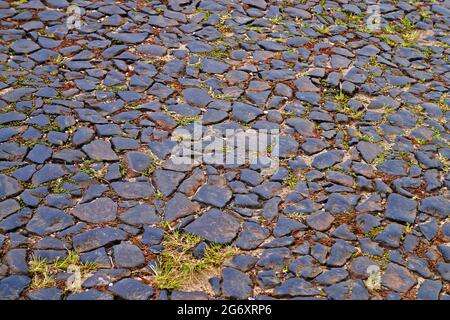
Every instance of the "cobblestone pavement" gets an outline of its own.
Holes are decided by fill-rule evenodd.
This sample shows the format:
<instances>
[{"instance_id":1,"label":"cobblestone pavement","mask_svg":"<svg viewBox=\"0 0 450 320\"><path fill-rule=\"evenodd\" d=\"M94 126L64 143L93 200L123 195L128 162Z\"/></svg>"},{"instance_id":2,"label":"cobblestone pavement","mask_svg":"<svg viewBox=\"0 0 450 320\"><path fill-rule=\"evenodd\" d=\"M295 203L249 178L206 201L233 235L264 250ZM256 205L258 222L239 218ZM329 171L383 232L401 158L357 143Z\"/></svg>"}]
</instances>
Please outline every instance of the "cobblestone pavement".
<instances>
[{"instance_id":1,"label":"cobblestone pavement","mask_svg":"<svg viewBox=\"0 0 450 320\"><path fill-rule=\"evenodd\" d=\"M450 1L394 1L306 0L209 0L113 1L19 0L0 3L0 299L395 299L450 299L450 173L450 115L448 90ZM181 164L173 161L171 150L180 143L177 129L191 130L199 122L207 132L223 133L227 129L274 129L280 132L278 144L267 148L268 155L277 147L280 159L278 171L269 173L262 163L220 164L210 161Z\"/></svg>"}]
</instances>

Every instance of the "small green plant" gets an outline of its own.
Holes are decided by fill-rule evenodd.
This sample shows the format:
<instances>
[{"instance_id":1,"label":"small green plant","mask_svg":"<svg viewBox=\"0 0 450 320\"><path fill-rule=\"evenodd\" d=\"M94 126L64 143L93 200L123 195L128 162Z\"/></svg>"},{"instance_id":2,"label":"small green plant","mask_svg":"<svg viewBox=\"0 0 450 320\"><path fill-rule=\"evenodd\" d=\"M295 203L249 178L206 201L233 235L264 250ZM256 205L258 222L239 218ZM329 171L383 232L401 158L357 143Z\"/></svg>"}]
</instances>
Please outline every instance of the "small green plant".
<instances>
[{"instance_id":1,"label":"small green plant","mask_svg":"<svg viewBox=\"0 0 450 320\"><path fill-rule=\"evenodd\" d=\"M199 121L202 118L199 116L195 116L197 117L179 117L177 120L177 125L180 126L185 126L191 124L191 123Z\"/></svg>"},{"instance_id":2,"label":"small green plant","mask_svg":"<svg viewBox=\"0 0 450 320\"><path fill-rule=\"evenodd\" d=\"M97 264L92 262L82 263L78 253L74 251L68 251L67 256L63 259L58 259L52 262L45 259L40 258L36 256L32 256L28 263L29 267L29 271L32 276L32 280L30 286L31 289L38 289L50 287L56 285L55 275L61 272L69 272L76 267L81 272L81 277L85 277L90 273L98 268ZM72 289L67 287L65 289L72 292Z\"/></svg>"},{"instance_id":3,"label":"small green plant","mask_svg":"<svg viewBox=\"0 0 450 320\"><path fill-rule=\"evenodd\" d=\"M224 260L236 254L237 250L235 247L212 243L209 244L204 251L204 256L201 260L192 255L192 251L195 246L202 241L201 237L178 230L166 232L162 244L164 249L159 256L157 265L152 268L155 276L155 282L160 289L175 289L187 284L197 276L206 271L221 266Z\"/></svg>"},{"instance_id":4,"label":"small green plant","mask_svg":"<svg viewBox=\"0 0 450 320\"><path fill-rule=\"evenodd\" d=\"M368 237L372 239L373 240L383 231L383 227L379 226L377 227L373 227L366 235L366 237Z\"/></svg>"},{"instance_id":5,"label":"small green plant","mask_svg":"<svg viewBox=\"0 0 450 320\"><path fill-rule=\"evenodd\" d=\"M291 171L290 171L287 177L286 182L287 185L291 190L295 189L295 188L299 181L299 178Z\"/></svg>"}]
</instances>

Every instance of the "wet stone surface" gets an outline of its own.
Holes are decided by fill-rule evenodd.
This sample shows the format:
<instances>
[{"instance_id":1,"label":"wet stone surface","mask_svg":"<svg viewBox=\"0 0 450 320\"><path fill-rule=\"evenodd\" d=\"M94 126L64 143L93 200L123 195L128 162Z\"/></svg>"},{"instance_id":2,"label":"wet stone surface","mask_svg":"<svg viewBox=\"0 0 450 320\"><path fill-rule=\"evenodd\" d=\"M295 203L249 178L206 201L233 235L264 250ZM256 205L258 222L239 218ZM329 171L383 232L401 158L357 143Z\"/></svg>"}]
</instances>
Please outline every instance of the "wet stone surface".
<instances>
[{"instance_id":1,"label":"wet stone surface","mask_svg":"<svg viewBox=\"0 0 450 320\"><path fill-rule=\"evenodd\" d=\"M0 1L0 300L223 299L448 299L450 291L450 171L449 23L450 7L448 1L381 1L381 24L377 30L369 27L368 3L361 1L200 0L166 1L32 1ZM194 132L194 123L203 124L200 143L206 147L211 136L225 140L225 130L279 129L280 141L264 151L279 147L279 169L272 173L261 163L218 163L208 148L202 160L187 164L173 161L173 147L180 147L183 135ZM192 283L169 272L173 257L181 258L189 256L183 263L197 264L199 282ZM71 3L81 8L80 27L68 27ZM49 266L52 276L44 281L42 265ZM220 155L230 153L230 145L219 145ZM71 280L76 268L81 268L80 282Z\"/></svg>"}]
</instances>

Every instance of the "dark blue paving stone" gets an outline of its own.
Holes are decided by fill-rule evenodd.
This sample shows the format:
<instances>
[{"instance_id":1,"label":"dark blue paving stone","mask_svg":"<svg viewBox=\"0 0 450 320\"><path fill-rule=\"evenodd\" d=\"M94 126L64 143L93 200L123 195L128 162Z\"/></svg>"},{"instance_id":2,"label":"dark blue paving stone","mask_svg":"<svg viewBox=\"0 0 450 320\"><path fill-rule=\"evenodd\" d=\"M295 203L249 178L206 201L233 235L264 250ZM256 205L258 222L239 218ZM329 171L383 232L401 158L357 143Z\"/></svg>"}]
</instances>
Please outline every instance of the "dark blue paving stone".
<instances>
[{"instance_id":1,"label":"dark blue paving stone","mask_svg":"<svg viewBox=\"0 0 450 320\"><path fill-rule=\"evenodd\" d=\"M38 289L31 291L26 294L29 299L32 300L61 300L63 295L63 291L61 289L55 288L41 288L43 289Z\"/></svg>"},{"instance_id":2,"label":"dark blue paving stone","mask_svg":"<svg viewBox=\"0 0 450 320\"><path fill-rule=\"evenodd\" d=\"M438 230L438 226L437 221L435 218L431 218L430 221L420 224L419 223L419 228L421 232L425 237L428 240L432 240L437 234Z\"/></svg>"},{"instance_id":3,"label":"dark blue paving stone","mask_svg":"<svg viewBox=\"0 0 450 320\"><path fill-rule=\"evenodd\" d=\"M439 299L439 295L442 289L442 285L441 281L437 280L430 280L426 279L420 286L417 293L417 299L420 300L437 300Z\"/></svg>"},{"instance_id":4,"label":"dark blue paving stone","mask_svg":"<svg viewBox=\"0 0 450 320\"><path fill-rule=\"evenodd\" d=\"M359 84L364 83L367 78L368 74L367 72L358 68L354 67L353 67L345 74L344 79L354 83Z\"/></svg>"},{"instance_id":5,"label":"dark blue paving stone","mask_svg":"<svg viewBox=\"0 0 450 320\"><path fill-rule=\"evenodd\" d=\"M222 208L228 203L232 196L232 193L229 189L222 187L210 185L203 185L198 191L192 199L205 204L212 205L217 207Z\"/></svg>"},{"instance_id":6,"label":"dark blue paving stone","mask_svg":"<svg viewBox=\"0 0 450 320\"><path fill-rule=\"evenodd\" d=\"M187 103L193 106L198 107L206 107L212 100L212 99L206 90L198 88L188 88L184 90L183 90L182 94Z\"/></svg>"},{"instance_id":7,"label":"dark blue paving stone","mask_svg":"<svg viewBox=\"0 0 450 320\"><path fill-rule=\"evenodd\" d=\"M224 268L222 275L222 292L225 298L238 299L240 300L247 299L253 295L253 287L252 282L249 276L242 272L233 268Z\"/></svg>"},{"instance_id":8,"label":"dark blue paving stone","mask_svg":"<svg viewBox=\"0 0 450 320\"><path fill-rule=\"evenodd\" d=\"M428 263L427 260L418 257L414 255L410 255L408 258L407 265L406 265L409 270L414 271L420 275L426 278L428 278L432 277L432 273L428 267Z\"/></svg>"},{"instance_id":9,"label":"dark blue paving stone","mask_svg":"<svg viewBox=\"0 0 450 320\"><path fill-rule=\"evenodd\" d=\"M210 59L206 58L207 59L203 59L200 66L201 70L207 73L214 74L222 74L228 70L230 66L227 64L223 62L214 59Z\"/></svg>"},{"instance_id":10,"label":"dark blue paving stone","mask_svg":"<svg viewBox=\"0 0 450 320\"><path fill-rule=\"evenodd\" d=\"M407 170L408 166L406 162L402 160L387 160L378 166L377 165L378 170L379 170L385 173L396 176L406 176L407 174Z\"/></svg>"},{"instance_id":11,"label":"dark blue paving stone","mask_svg":"<svg viewBox=\"0 0 450 320\"><path fill-rule=\"evenodd\" d=\"M247 222L243 224L243 228L241 232L236 240L236 246L244 250L251 250L257 248L265 239L269 237L270 231L267 229L256 223L251 222Z\"/></svg>"},{"instance_id":12,"label":"dark blue paving stone","mask_svg":"<svg viewBox=\"0 0 450 320\"><path fill-rule=\"evenodd\" d=\"M361 228L364 233L370 232L369 231L373 228L378 227L380 224L380 218L371 214L363 213L356 216L356 222L357 226Z\"/></svg>"},{"instance_id":13,"label":"dark blue paving stone","mask_svg":"<svg viewBox=\"0 0 450 320\"><path fill-rule=\"evenodd\" d=\"M126 162L129 169L136 172L141 173L143 172L150 167L152 163L152 160L149 156L149 155L143 152L133 151L131 151L126 153Z\"/></svg>"},{"instance_id":14,"label":"dark blue paving stone","mask_svg":"<svg viewBox=\"0 0 450 320\"><path fill-rule=\"evenodd\" d=\"M32 255L36 257L37 258L45 260L49 262L53 262L57 260L64 260L67 256L67 251L61 250L33 250Z\"/></svg>"},{"instance_id":15,"label":"dark blue paving stone","mask_svg":"<svg viewBox=\"0 0 450 320\"><path fill-rule=\"evenodd\" d=\"M450 201L442 196L432 196L430 197L424 198L420 203L419 207L419 211L427 213L438 217L442 217L444 218L449 216L450 214Z\"/></svg>"},{"instance_id":16,"label":"dark blue paving stone","mask_svg":"<svg viewBox=\"0 0 450 320\"><path fill-rule=\"evenodd\" d=\"M332 166L341 161L343 160L344 154L342 151L338 150L334 150L330 151L327 151L316 156L315 157L312 163L312 166L317 169L324 169Z\"/></svg>"},{"instance_id":17,"label":"dark blue paving stone","mask_svg":"<svg viewBox=\"0 0 450 320\"><path fill-rule=\"evenodd\" d=\"M167 203L165 211L165 217L164 215L165 220L172 221L191 215L198 211L200 207L197 203L192 201L182 193L175 193L174 195Z\"/></svg>"},{"instance_id":18,"label":"dark blue paving stone","mask_svg":"<svg viewBox=\"0 0 450 320\"><path fill-rule=\"evenodd\" d=\"M306 119L298 118L291 118L286 121L286 122L289 126L294 127L297 132L303 136L307 136L306 137L315 135L314 134L315 128L314 123Z\"/></svg>"},{"instance_id":19,"label":"dark blue paving stone","mask_svg":"<svg viewBox=\"0 0 450 320\"><path fill-rule=\"evenodd\" d=\"M272 248L268 249L265 249L257 263L257 266L261 267L267 270L273 269L277 271L281 271L285 266L287 262L291 256L291 251L287 248Z\"/></svg>"},{"instance_id":20,"label":"dark blue paving stone","mask_svg":"<svg viewBox=\"0 0 450 320\"><path fill-rule=\"evenodd\" d=\"M113 254L115 266L119 268L135 268L141 266L145 263L145 259L143 254L141 250L136 246L131 244L123 243L113 247Z\"/></svg>"},{"instance_id":21,"label":"dark blue paving stone","mask_svg":"<svg viewBox=\"0 0 450 320\"><path fill-rule=\"evenodd\" d=\"M61 165L57 164L47 163L49 164L46 164L39 170L34 174L31 181L34 186L38 186L44 183L60 178L64 176L68 173L66 169Z\"/></svg>"},{"instance_id":22,"label":"dark blue paving stone","mask_svg":"<svg viewBox=\"0 0 450 320\"><path fill-rule=\"evenodd\" d=\"M197 258L198 259L203 259L205 255L205 251L208 247L207 243L203 241L196 245L195 247L192 251L193 256Z\"/></svg>"},{"instance_id":23,"label":"dark blue paving stone","mask_svg":"<svg viewBox=\"0 0 450 320\"><path fill-rule=\"evenodd\" d=\"M446 282L450 281L450 263L445 263L441 262L443 263L438 263L437 268L438 273L439 273L443 280L448 281Z\"/></svg>"},{"instance_id":24,"label":"dark blue paving stone","mask_svg":"<svg viewBox=\"0 0 450 320\"><path fill-rule=\"evenodd\" d=\"M301 149L304 150L306 154L311 155L319 152L325 149L328 145L326 142L320 139L314 138L306 138L304 143L301 145Z\"/></svg>"},{"instance_id":25,"label":"dark blue paving stone","mask_svg":"<svg viewBox=\"0 0 450 320\"><path fill-rule=\"evenodd\" d=\"M19 39L21 40L17 40L11 45L11 49L15 52L21 54L27 54L37 50L40 48L39 45L32 41L27 39Z\"/></svg>"},{"instance_id":26,"label":"dark blue paving stone","mask_svg":"<svg viewBox=\"0 0 450 320\"><path fill-rule=\"evenodd\" d=\"M333 216L327 212L319 212L311 214L307 217L306 221L307 225L315 230L320 231L325 231L330 228L330 227L334 220Z\"/></svg>"},{"instance_id":27,"label":"dark blue paving stone","mask_svg":"<svg viewBox=\"0 0 450 320\"><path fill-rule=\"evenodd\" d=\"M109 190L109 189L106 185L102 184L92 184L94 185L90 185L83 196L83 197L79 203L85 203L95 199L102 196L105 192Z\"/></svg>"},{"instance_id":28,"label":"dark blue paving stone","mask_svg":"<svg viewBox=\"0 0 450 320\"><path fill-rule=\"evenodd\" d=\"M73 225L73 218L69 215L58 209L42 206L37 209L33 217L29 222L26 227L29 231L37 234L42 236L50 234L64 229L72 225Z\"/></svg>"},{"instance_id":29,"label":"dark blue paving stone","mask_svg":"<svg viewBox=\"0 0 450 320\"><path fill-rule=\"evenodd\" d=\"M82 149L92 160L103 161L115 161L119 159L117 155L112 149L111 144L109 141L99 140L94 140L94 141L90 143L83 146Z\"/></svg>"},{"instance_id":30,"label":"dark blue paving stone","mask_svg":"<svg viewBox=\"0 0 450 320\"><path fill-rule=\"evenodd\" d=\"M12 111L14 112L11 112L0 114L0 125L8 124L8 123L20 121L24 120L27 117L23 114L18 112Z\"/></svg>"},{"instance_id":31,"label":"dark blue paving stone","mask_svg":"<svg viewBox=\"0 0 450 320\"><path fill-rule=\"evenodd\" d=\"M92 109L78 109L76 111L80 120L88 122L95 124L104 124L108 122L100 113Z\"/></svg>"},{"instance_id":32,"label":"dark blue paving stone","mask_svg":"<svg viewBox=\"0 0 450 320\"><path fill-rule=\"evenodd\" d=\"M0 199L2 199L19 194L23 189L22 187L17 180L11 177L9 177L3 174L0 174Z\"/></svg>"},{"instance_id":33,"label":"dark blue paving stone","mask_svg":"<svg viewBox=\"0 0 450 320\"><path fill-rule=\"evenodd\" d=\"M179 291L175 290L177 291L172 291L170 298L172 300L208 300L208 295L206 292L198 291Z\"/></svg>"},{"instance_id":34,"label":"dark blue paving stone","mask_svg":"<svg viewBox=\"0 0 450 320\"><path fill-rule=\"evenodd\" d=\"M137 149L139 146L139 144L137 140L129 138L117 137L115 137L111 139L112 145L113 145L115 149L122 150L130 150Z\"/></svg>"},{"instance_id":35,"label":"dark blue paving stone","mask_svg":"<svg viewBox=\"0 0 450 320\"><path fill-rule=\"evenodd\" d=\"M71 214L81 220L91 223L102 223L111 221L115 220L117 212L117 204L109 198L100 198L88 203L79 204L72 210Z\"/></svg>"},{"instance_id":36,"label":"dark blue paving stone","mask_svg":"<svg viewBox=\"0 0 450 320\"><path fill-rule=\"evenodd\" d=\"M263 180L262 179L260 175L257 171L246 169L241 169L240 172L240 180L244 182L253 186L259 185Z\"/></svg>"},{"instance_id":37,"label":"dark blue paving stone","mask_svg":"<svg viewBox=\"0 0 450 320\"><path fill-rule=\"evenodd\" d=\"M228 214L222 212L216 209L211 209L203 214L194 221L184 228L187 232L192 233L212 242L223 243L230 243L237 235L240 225L238 220L234 217Z\"/></svg>"},{"instance_id":38,"label":"dark blue paving stone","mask_svg":"<svg viewBox=\"0 0 450 320\"><path fill-rule=\"evenodd\" d=\"M405 222L409 223L413 223L415 220L417 209L417 205L416 201L395 193L393 193L388 197L386 206L385 217L386 217L395 221Z\"/></svg>"},{"instance_id":39,"label":"dark blue paving stone","mask_svg":"<svg viewBox=\"0 0 450 320\"><path fill-rule=\"evenodd\" d=\"M352 275L363 279L368 277L368 268L371 266L377 266L377 263L365 256L361 256L359 257L355 257L357 258L351 260L351 262L349 270Z\"/></svg>"},{"instance_id":40,"label":"dark blue paving stone","mask_svg":"<svg viewBox=\"0 0 450 320\"><path fill-rule=\"evenodd\" d=\"M86 291L78 293L74 293L67 296L66 300L113 300L113 296L110 294L94 289L91 289Z\"/></svg>"},{"instance_id":41,"label":"dark blue paving stone","mask_svg":"<svg viewBox=\"0 0 450 320\"><path fill-rule=\"evenodd\" d=\"M450 261L450 246L447 244L441 244L437 246L442 255L445 261L448 262Z\"/></svg>"},{"instance_id":42,"label":"dark blue paving stone","mask_svg":"<svg viewBox=\"0 0 450 320\"><path fill-rule=\"evenodd\" d=\"M450 239L450 222L446 222L448 223L443 224L441 228L441 231L443 236L446 241Z\"/></svg>"},{"instance_id":43,"label":"dark blue paving stone","mask_svg":"<svg viewBox=\"0 0 450 320\"><path fill-rule=\"evenodd\" d=\"M8 216L13 213L17 212L20 208L20 206L18 202L14 199L10 199L0 202L0 220Z\"/></svg>"},{"instance_id":44,"label":"dark blue paving stone","mask_svg":"<svg viewBox=\"0 0 450 320\"><path fill-rule=\"evenodd\" d=\"M8 102L15 102L19 101L25 97L36 91L36 89L32 88L16 88L18 89L14 89L6 93L2 96L2 99Z\"/></svg>"},{"instance_id":45,"label":"dark blue paving stone","mask_svg":"<svg viewBox=\"0 0 450 320\"><path fill-rule=\"evenodd\" d=\"M295 231L300 230L305 230L307 227L302 223L297 220L281 216L278 220L273 231L273 233L276 237L280 237L288 235Z\"/></svg>"},{"instance_id":46,"label":"dark blue paving stone","mask_svg":"<svg viewBox=\"0 0 450 320\"><path fill-rule=\"evenodd\" d=\"M12 173L12 176L17 179L21 181L29 181L29 180L36 171L36 166L34 165L30 165L23 167L16 170Z\"/></svg>"},{"instance_id":47,"label":"dark blue paving stone","mask_svg":"<svg viewBox=\"0 0 450 320\"><path fill-rule=\"evenodd\" d=\"M248 255L237 255L232 258L228 263L229 266L233 268L237 269L243 272L246 272L251 270L254 266L258 260L258 258L254 256Z\"/></svg>"},{"instance_id":48,"label":"dark blue paving stone","mask_svg":"<svg viewBox=\"0 0 450 320\"><path fill-rule=\"evenodd\" d=\"M30 284L31 280L29 277L21 275L12 275L7 277L0 280L0 300L13 300L18 299L24 289Z\"/></svg>"},{"instance_id":49,"label":"dark blue paving stone","mask_svg":"<svg viewBox=\"0 0 450 320\"><path fill-rule=\"evenodd\" d=\"M305 296L314 296L320 294L320 290L312 284L304 279L298 278L291 278L286 280L283 284L273 289L273 295L277 297L284 297Z\"/></svg>"},{"instance_id":50,"label":"dark blue paving stone","mask_svg":"<svg viewBox=\"0 0 450 320\"><path fill-rule=\"evenodd\" d=\"M64 144L68 141L68 137L69 137L67 133L60 132L54 131L50 131L47 137L48 142L54 145L56 145L60 146Z\"/></svg>"},{"instance_id":51,"label":"dark blue paving stone","mask_svg":"<svg viewBox=\"0 0 450 320\"><path fill-rule=\"evenodd\" d=\"M335 268L324 272L314 279L320 284L323 285L331 285L342 281L346 279L349 275L347 271L343 268Z\"/></svg>"},{"instance_id":52,"label":"dark blue paving stone","mask_svg":"<svg viewBox=\"0 0 450 320\"><path fill-rule=\"evenodd\" d=\"M119 281L113 284L109 289L112 293L123 299L128 300L148 300L154 293L154 289L151 287L138 280L130 278L128 278Z\"/></svg>"},{"instance_id":53,"label":"dark blue paving stone","mask_svg":"<svg viewBox=\"0 0 450 320\"><path fill-rule=\"evenodd\" d=\"M120 219L124 222L131 225L136 226L156 224L160 221L160 217L156 213L154 206L149 205L145 204L139 204L129 209L120 215Z\"/></svg>"},{"instance_id":54,"label":"dark blue paving stone","mask_svg":"<svg viewBox=\"0 0 450 320\"><path fill-rule=\"evenodd\" d=\"M368 238L361 238L363 239L359 239L359 244L362 252L371 256L382 256L384 252L384 249L377 244L376 242L372 241Z\"/></svg>"},{"instance_id":55,"label":"dark blue paving stone","mask_svg":"<svg viewBox=\"0 0 450 320\"><path fill-rule=\"evenodd\" d=\"M404 267L393 263L389 263L385 271L382 276L382 285L388 288L397 292L403 293L408 291L417 283L416 279L410 271Z\"/></svg>"},{"instance_id":56,"label":"dark blue paving stone","mask_svg":"<svg viewBox=\"0 0 450 320\"><path fill-rule=\"evenodd\" d=\"M232 118L245 123L248 123L254 120L259 116L263 114L263 111L256 107L252 106L251 105L239 102L235 102L232 111Z\"/></svg>"},{"instance_id":57,"label":"dark blue paving stone","mask_svg":"<svg viewBox=\"0 0 450 320\"><path fill-rule=\"evenodd\" d=\"M108 286L114 282L124 278L130 276L131 272L127 269L101 269L96 271L93 275L86 279L82 284L83 288L90 288L98 286Z\"/></svg>"},{"instance_id":58,"label":"dark blue paving stone","mask_svg":"<svg viewBox=\"0 0 450 320\"><path fill-rule=\"evenodd\" d=\"M113 182L111 185L114 191L121 197L125 199L132 199L147 198L151 197L154 193L154 188L150 183L146 182Z\"/></svg>"},{"instance_id":59,"label":"dark blue paving stone","mask_svg":"<svg viewBox=\"0 0 450 320\"><path fill-rule=\"evenodd\" d=\"M368 142L362 141L361 141L357 144L357 148L361 155L364 160L368 163L370 163L377 158L377 156L383 152L383 148L380 146L376 144Z\"/></svg>"},{"instance_id":60,"label":"dark blue paving stone","mask_svg":"<svg viewBox=\"0 0 450 320\"><path fill-rule=\"evenodd\" d=\"M53 154L52 158L56 160L60 160L66 163L70 163L81 162L86 156L84 153L78 150L70 149L64 149Z\"/></svg>"},{"instance_id":61,"label":"dark blue paving stone","mask_svg":"<svg viewBox=\"0 0 450 320\"><path fill-rule=\"evenodd\" d=\"M17 213L11 215L4 219L0 221L0 231L4 233L11 231L20 227L24 226L32 216L32 212L31 209L27 208L23 208Z\"/></svg>"},{"instance_id":62,"label":"dark blue paving stone","mask_svg":"<svg viewBox=\"0 0 450 320\"><path fill-rule=\"evenodd\" d=\"M368 300L370 296L368 291L361 280L350 280L338 283L325 288L324 289L325 293L333 300Z\"/></svg>"},{"instance_id":63,"label":"dark blue paving stone","mask_svg":"<svg viewBox=\"0 0 450 320\"><path fill-rule=\"evenodd\" d=\"M127 236L126 232L116 228L108 227L100 228L92 229L82 233L78 234L73 237L73 245L74 249L80 252L84 252L88 251L104 246L108 244L116 241L125 240Z\"/></svg>"},{"instance_id":64,"label":"dark blue paving stone","mask_svg":"<svg viewBox=\"0 0 450 320\"><path fill-rule=\"evenodd\" d=\"M345 240L349 240L349 241L358 239L357 238L356 235L352 232L350 231L350 227L346 224L342 224L333 231L332 236L335 237Z\"/></svg>"},{"instance_id":65,"label":"dark blue paving stone","mask_svg":"<svg viewBox=\"0 0 450 320\"><path fill-rule=\"evenodd\" d=\"M73 206L73 202L69 194L49 194L45 199L46 204L51 207L54 207L60 209L65 209Z\"/></svg>"},{"instance_id":66,"label":"dark blue paving stone","mask_svg":"<svg viewBox=\"0 0 450 320\"><path fill-rule=\"evenodd\" d=\"M256 194L262 198L267 200L277 195L281 188L281 184L277 182L273 182L269 181L261 184L251 189L251 192Z\"/></svg>"},{"instance_id":67,"label":"dark blue paving stone","mask_svg":"<svg viewBox=\"0 0 450 320\"><path fill-rule=\"evenodd\" d=\"M348 242L338 239L333 245L331 248L330 254L327 263L328 266L332 266L339 267L344 265L354 252L356 252L356 248Z\"/></svg>"},{"instance_id":68,"label":"dark blue paving stone","mask_svg":"<svg viewBox=\"0 0 450 320\"><path fill-rule=\"evenodd\" d=\"M170 196L176 189L185 176L185 174L178 172L158 169L154 171L153 176L153 181L155 186L157 190L161 191L165 196Z\"/></svg>"},{"instance_id":69,"label":"dark blue paving stone","mask_svg":"<svg viewBox=\"0 0 450 320\"><path fill-rule=\"evenodd\" d=\"M155 227L144 227L144 231L141 242L148 245L155 245L161 243L162 239L163 239L164 231L159 228Z\"/></svg>"},{"instance_id":70,"label":"dark blue paving stone","mask_svg":"<svg viewBox=\"0 0 450 320\"><path fill-rule=\"evenodd\" d=\"M165 141L151 141L148 145L150 149L158 158L162 159L166 157L167 155L171 154L172 150L176 145L176 141L167 140L163 140Z\"/></svg>"},{"instance_id":71,"label":"dark blue paving stone","mask_svg":"<svg viewBox=\"0 0 450 320\"><path fill-rule=\"evenodd\" d=\"M110 268L111 266L111 262L109 257L106 251L103 247L84 253L80 255L80 261L83 263L95 263L98 268Z\"/></svg>"},{"instance_id":72,"label":"dark blue paving stone","mask_svg":"<svg viewBox=\"0 0 450 320\"><path fill-rule=\"evenodd\" d=\"M297 153L298 147L299 146L297 141L293 138L288 136L280 136L278 141L279 142L275 144L275 150L278 150L278 156L281 158L287 158L293 156Z\"/></svg>"},{"instance_id":73,"label":"dark blue paving stone","mask_svg":"<svg viewBox=\"0 0 450 320\"><path fill-rule=\"evenodd\" d=\"M376 236L375 241L376 241L383 245L395 248L399 247L400 243L400 240L403 234L404 227L401 225L396 223L392 223L388 225Z\"/></svg>"},{"instance_id":74,"label":"dark blue paving stone","mask_svg":"<svg viewBox=\"0 0 450 320\"><path fill-rule=\"evenodd\" d=\"M141 43L147 38L148 34L147 32L136 32L132 33L118 32L110 32L106 34L106 35L110 38L115 40L121 42L128 44L136 44Z\"/></svg>"},{"instance_id":75,"label":"dark blue paving stone","mask_svg":"<svg viewBox=\"0 0 450 320\"><path fill-rule=\"evenodd\" d=\"M264 289L271 288L276 286L280 284L280 279L279 279L274 271L261 271L257 273L257 280L259 285Z\"/></svg>"},{"instance_id":76,"label":"dark blue paving stone","mask_svg":"<svg viewBox=\"0 0 450 320\"><path fill-rule=\"evenodd\" d=\"M338 193L332 193L328 198L328 200L325 206L325 210L329 211L333 215L342 213L353 210L354 204L353 202L352 204L352 199L347 195L348 196Z\"/></svg>"},{"instance_id":77,"label":"dark blue paving stone","mask_svg":"<svg viewBox=\"0 0 450 320\"><path fill-rule=\"evenodd\" d=\"M26 260L27 253L26 249L12 249L5 254L4 259L9 268L9 272L12 274L28 274L28 266Z\"/></svg>"}]
</instances>

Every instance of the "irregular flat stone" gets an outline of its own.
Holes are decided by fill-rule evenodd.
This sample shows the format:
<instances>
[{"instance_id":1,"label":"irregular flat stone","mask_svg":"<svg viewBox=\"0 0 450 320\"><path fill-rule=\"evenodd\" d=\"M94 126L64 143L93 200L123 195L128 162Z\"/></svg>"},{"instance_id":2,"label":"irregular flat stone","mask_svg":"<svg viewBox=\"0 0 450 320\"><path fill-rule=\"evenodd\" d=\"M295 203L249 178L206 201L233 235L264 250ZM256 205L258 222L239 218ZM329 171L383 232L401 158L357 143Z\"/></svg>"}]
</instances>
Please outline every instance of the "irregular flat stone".
<instances>
[{"instance_id":1,"label":"irregular flat stone","mask_svg":"<svg viewBox=\"0 0 450 320\"><path fill-rule=\"evenodd\" d=\"M388 196L385 213L385 217L386 217L395 221L405 222L410 223L414 223L416 216L417 209L417 205L416 201L395 193L393 193Z\"/></svg>"},{"instance_id":2,"label":"irregular flat stone","mask_svg":"<svg viewBox=\"0 0 450 320\"><path fill-rule=\"evenodd\" d=\"M23 190L23 188L16 179L13 178L5 175L4 174L0 174L0 199L4 199L18 194Z\"/></svg>"},{"instance_id":3,"label":"irregular flat stone","mask_svg":"<svg viewBox=\"0 0 450 320\"><path fill-rule=\"evenodd\" d=\"M188 232L199 236L209 241L223 244L231 242L237 235L240 225L238 220L234 217L216 209L210 209L187 226L184 229Z\"/></svg>"},{"instance_id":4,"label":"irregular flat stone","mask_svg":"<svg viewBox=\"0 0 450 320\"><path fill-rule=\"evenodd\" d=\"M181 181L184 179L185 175L184 173L166 170L161 170L159 169L154 171L153 176L153 181L156 188L160 191L166 196L170 196L177 188Z\"/></svg>"},{"instance_id":5,"label":"irregular flat stone","mask_svg":"<svg viewBox=\"0 0 450 320\"><path fill-rule=\"evenodd\" d=\"M147 198L151 197L154 193L154 188L150 183L146 182L113 182L111 185L114 191L121 197L127 199L132 199Z\"/></svg>"},{"instance_id":6,"label":"irregular flat stone","mask_svg":"<svg viewBox=\"0 0 450 320\"><path fill-rule=\"evenodd\" d=\"M198 191L192 199L206 204L215 206L219 208L222 208L228 203L232 196L232 192L227 188L210 185L203 185Z\"/></svg>"},{"instance_id":7,"label":"irregular flat stone","mask_svg":"<svg viewBox=\"0 0 450 320\"><path fill-rule=\"evenodd\" d=\"M109 198L100 198L88 203L79 204L72 210L71 214L81 220L91 223L102 223L111 221L115 220L117 212L117 204Z\"/></svg>"},{"instance_id":8,"label":"irregular flat stone","mask_svg":"<svg viewBox=\"0 0 450 320\"><path fill-rule=\"evenodd\" d=\"M174 221L180 218L188 216L198 211L201 207L197 203L192 201L183 194L181 193L175 193L174 195L167 203L165 211L165 220Z\"/></svg>"},{"instance_id":9,"label":"irregular flat stone","mask_svg":"<svg viewBox=\"0 0 450 320\"><path fill-rule=\"evenodd\" d=\"M408 291L418 282L415 278L406 268L394 263L389 263L382 277L382 285L397 292L403 293Z\"/></svg>"},{"instance_id":10,"label":"irregular flat stone","mask_svg":"<svg viewBox=\"0 0 450 320\"><path fill-rule=\"evenodd\" d=\"M151 295L155 294L153 288L149 286L138 280L130 278L126 278L128 279L123 279L113 284L109 289L113 293L123 299L128 300L148 300Z\"/></svg>"},{"instance_id":11,"label":"irregular flat stone","mask_svg":"<svg viewBox=\"0 0 450 320\"><path fill-rule=\"evenodd\" d=\"M225 298L238 299L247 299L252 296L253 292L253 287L251 279L244 273L240 271L233 268L224 268L222 275L222 292Z\"/></svg>"},{"instance_id":12,"label":"irregular flat stone","mask_svg":"<svg viewBox=\"0 0 450 320\"><path fill-rule=\"evenodd\" d=\"M145 263L145 258L141 250L136 246L131 244L123 243L113 247L113 254L115 266L119 268L135 268L141 266Z\"/></svg>"},{"instance_id":13,"label":"irregular flat stone","mask_svg":"<svg viewBox=\"0 0 450 320\"><path fill-rule=\"evenodd\" d=\"M82 233L78 234L73 237L73 245L74 249L80 252L84 252L92 250L106 245L116 241L125 240L127 237L127 233L119 229L110 227L103 228L98 228L92 229Z\"/></svg>"},{"instance_id":14,"label":"irregular flat stone","mask_svg":"<svg viewBox=\"0 0 450 320\"><path fill-rule=\"evenodd\" d=\"M92 160L101 161L115 161L119 160L118 155L112 150L110 141L95 140L85 145L81 148Z\"/></svg>"},{"instance_id":15,"label":"irregular flat stone","mask_svg":"<svg viewBox=\"0 0 450 320\"><path fill-rule=\"evenodd\" d=\"M73 218L69 215L58 209L42 206L36 210L36 211L33 217L29 222L25 228L31 232L32 232L42 236L46 235L65 229L70 226L74 224Z\"/></svg>"},{"instance_id":16,"label":"irregular flat stone","mask_svg":"<svg viewBox=\"0 0 450 320\"><path fill-rule=\"evenodd\" d=\"M159 223L161 218L157 214L154 206L146 204L139 204L129 209L122 214L121 214L119 218L126 223L134 226L149 225L155 224Z\"/></svg>"}]
</instances>

